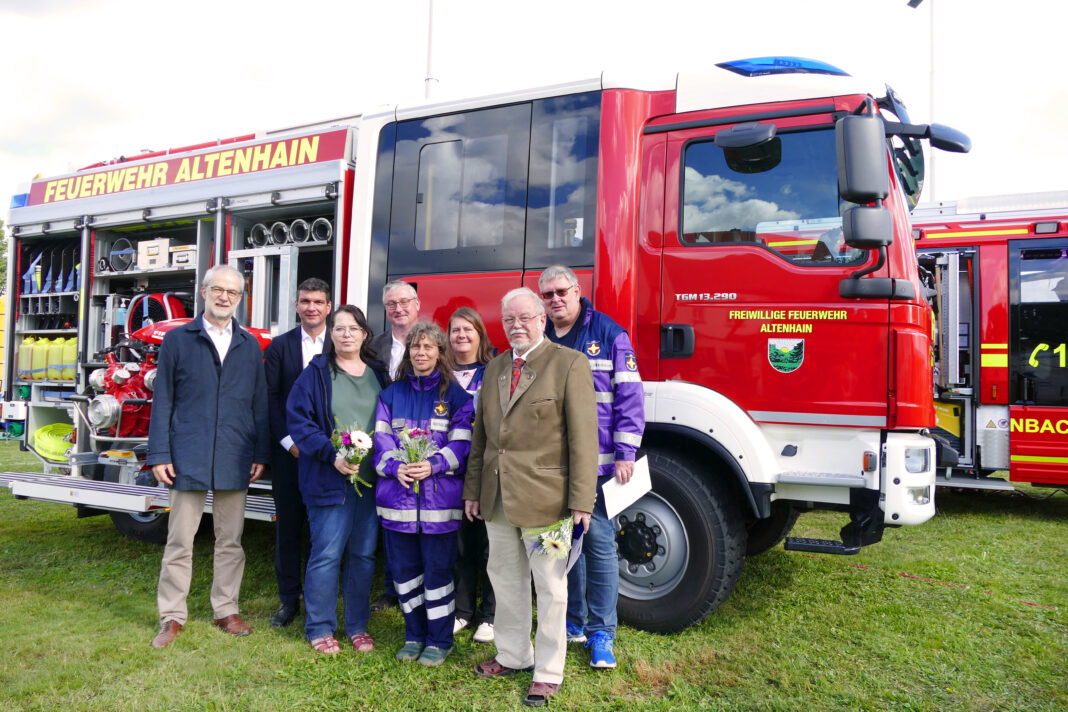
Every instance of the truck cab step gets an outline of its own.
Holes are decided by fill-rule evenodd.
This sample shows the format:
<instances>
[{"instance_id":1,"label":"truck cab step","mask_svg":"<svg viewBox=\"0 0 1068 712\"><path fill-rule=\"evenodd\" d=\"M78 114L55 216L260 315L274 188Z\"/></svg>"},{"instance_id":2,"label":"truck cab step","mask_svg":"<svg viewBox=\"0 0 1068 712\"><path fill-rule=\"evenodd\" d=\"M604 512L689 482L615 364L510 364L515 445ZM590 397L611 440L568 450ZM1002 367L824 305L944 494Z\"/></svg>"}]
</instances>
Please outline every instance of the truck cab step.
<instances>
[{"instance_id":1,"label":"truck cab step","mask_svg":"<svg viewBox=\"0 0 1068 712\"><path fill-rule=\"evenodd\" d=\"M784 542L784 550L841 555L856 555L861 549L861 545L847 545L840 541L835 540L795 537L787 537Z\"/></svg>"},{"instance_id":2,"label":"truck cab step","mask_svg":"<svg viewBox=\"0 0 1068 712\"><path fill-rule=\"evenodd\" d=\"M854 487L866 487L865 476L857 474L793 471L779 473L778 482L782 484L812 485L825 486Z\"/></svg>"}]
</instances>

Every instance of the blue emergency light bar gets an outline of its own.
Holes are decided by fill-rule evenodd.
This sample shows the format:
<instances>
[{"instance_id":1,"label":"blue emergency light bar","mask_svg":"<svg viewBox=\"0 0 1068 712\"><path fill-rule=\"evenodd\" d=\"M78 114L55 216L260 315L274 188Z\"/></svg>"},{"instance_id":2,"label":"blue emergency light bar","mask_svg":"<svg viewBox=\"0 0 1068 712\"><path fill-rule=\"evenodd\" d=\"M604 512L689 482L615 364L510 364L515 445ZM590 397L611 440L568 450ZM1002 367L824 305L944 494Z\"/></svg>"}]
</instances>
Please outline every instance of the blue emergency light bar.
<instances>
[{"instance_id":1,"label":"blue emergency light bar","mask_svg":"<svg viewBox=\"0 0 1068 712\"><path fill-rule=\"evenodd\" d=\"M10 203L10 209L16 209L26 207L29 199L29 193L21 193L13 196Z\"/></svg>"},{"instance_id":2,"label":"blue emergency light bar","mask_svg":"<svg viewBox=\"0 0 1068 712\"><path fill-rule=\"evenodd\" d=\"M777 57L773 56L738 60L716 64L716 66L747 77L780 74L819 74L841 76L851 76L839 68L820 61L797 57Z\"/></svg>"}]
</instances>

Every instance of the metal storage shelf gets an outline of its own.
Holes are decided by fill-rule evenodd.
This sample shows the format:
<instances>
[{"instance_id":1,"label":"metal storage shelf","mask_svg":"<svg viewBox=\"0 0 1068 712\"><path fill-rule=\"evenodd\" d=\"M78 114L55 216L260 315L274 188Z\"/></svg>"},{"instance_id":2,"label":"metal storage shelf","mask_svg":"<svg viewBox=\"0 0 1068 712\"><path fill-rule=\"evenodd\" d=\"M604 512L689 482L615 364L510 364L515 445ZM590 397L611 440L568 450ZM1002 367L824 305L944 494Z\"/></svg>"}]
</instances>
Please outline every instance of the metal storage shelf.
<instances>
[{"instance_id":1,"label":"metal storage shelf","mask_svg":"<svg viewBox=\"0 0 1068 712\"><path fill-rule=\"evenodd\" d=\"M77 327L71 327L73 328L53 329L16 329L15 334L32 335L59 334L77 334Z\"/></svg>"},{"instance_id":2,"label":"metal storage shelf","mask_svg":"<svg viewBox=\"0 0 1068 712\"><path fill-rule=\"evenodd\" d=\"M110 271L98 271L94 272L94 278L100 278L104 279L115 278L129 278L159 276L190 274L195 274L196 270L196 265L192 266L144 270Z\"/></svg>"}]
</instances>

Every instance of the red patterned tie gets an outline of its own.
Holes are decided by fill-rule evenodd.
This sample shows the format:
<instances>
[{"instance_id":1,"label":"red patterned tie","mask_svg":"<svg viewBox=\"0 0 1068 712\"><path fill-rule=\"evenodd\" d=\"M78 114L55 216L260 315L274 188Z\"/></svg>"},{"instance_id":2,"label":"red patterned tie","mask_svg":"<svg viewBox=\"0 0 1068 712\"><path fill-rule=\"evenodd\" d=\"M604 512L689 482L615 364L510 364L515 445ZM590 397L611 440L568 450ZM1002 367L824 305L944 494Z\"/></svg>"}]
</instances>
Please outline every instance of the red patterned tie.
<instances>
[{"instance_id":1,"label":"red patterned tie","mask_svg":"<svg viewBox=\"0 0 1068 712\"><path fill-rule=\"evenodd\" d=\"M526 361L522 358L516 358L513 362L511 381L510 396L513 395L516 387L519 382L521 375L523 366Z\"/></svg>"}]
</instances>

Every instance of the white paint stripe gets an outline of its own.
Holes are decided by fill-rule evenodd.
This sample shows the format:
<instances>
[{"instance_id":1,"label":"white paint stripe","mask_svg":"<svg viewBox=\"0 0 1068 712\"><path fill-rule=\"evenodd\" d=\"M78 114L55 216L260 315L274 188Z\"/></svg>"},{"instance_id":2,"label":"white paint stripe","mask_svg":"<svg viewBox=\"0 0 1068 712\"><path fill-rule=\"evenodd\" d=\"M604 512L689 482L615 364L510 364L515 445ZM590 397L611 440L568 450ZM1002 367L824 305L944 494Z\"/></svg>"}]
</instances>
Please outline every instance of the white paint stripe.
<instances>
[{"instance_id":1,"label":"white paint stripe","mask_svg":"<svg viewBox=\"0 0 1068 712\"><path fill-rule=\"evenodd\" d=\"M853 426L886 427L886 418L882 416L867 416L821 413L804 413L761 411L749 411L748 414L755 420L761 422L773 422L824 425Z\"/></svg>"}]
</instances>

